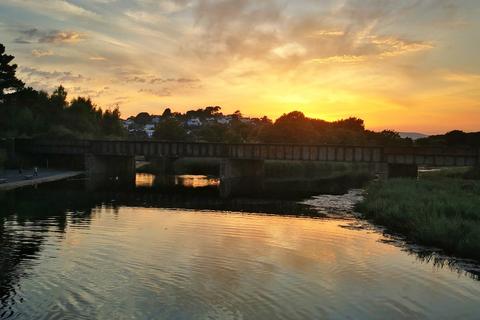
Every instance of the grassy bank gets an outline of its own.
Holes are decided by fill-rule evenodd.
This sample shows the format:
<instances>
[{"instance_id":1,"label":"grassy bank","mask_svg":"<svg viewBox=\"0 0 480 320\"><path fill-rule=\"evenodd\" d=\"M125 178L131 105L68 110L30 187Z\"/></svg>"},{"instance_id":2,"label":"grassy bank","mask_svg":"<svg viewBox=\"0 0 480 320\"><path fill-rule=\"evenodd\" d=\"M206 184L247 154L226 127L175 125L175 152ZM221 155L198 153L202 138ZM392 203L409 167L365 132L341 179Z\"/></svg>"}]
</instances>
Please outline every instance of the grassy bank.
<instances>
[{"instance_id":1,"label":"grassy bank","mask_svg":"<svg viewBox=\"0 0 480 320\"><path fill-rule=\"evenodd\" d=\"M454 170L454 171L433 172L422 175L419 180L407 179L394 179L383 181L373 182L368 186L364 201L357 205L357 210L376 223L386 226L392 231L400 233L416 243L438 247L448 253L468 258L472 258L480 261L480 181L466 178L475 177L475 172L469 171Z\"/></svg>"}]
</instances>

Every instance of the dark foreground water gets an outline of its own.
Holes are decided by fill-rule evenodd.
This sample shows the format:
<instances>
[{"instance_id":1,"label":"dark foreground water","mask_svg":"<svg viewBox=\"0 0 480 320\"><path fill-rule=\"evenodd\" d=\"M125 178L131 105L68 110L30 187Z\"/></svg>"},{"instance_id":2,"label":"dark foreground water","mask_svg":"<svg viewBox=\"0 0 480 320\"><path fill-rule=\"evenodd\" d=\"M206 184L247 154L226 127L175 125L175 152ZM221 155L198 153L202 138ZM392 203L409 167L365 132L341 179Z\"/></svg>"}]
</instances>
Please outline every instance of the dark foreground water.
<instances>
[{"instance_id":1,"label":"dark foreground water","mask_svg":"<svg viewBox=\"0 0 480 320\"><path fill-rule=\"evenodd\" d=\"M196 196L164 195L139 189L116 191L87 191L72 182L55 186L47 186L1 195L2 211L0 215L0 319L320 319L324 318L337 319L480 319L480 282L471 274L437 266L383 240L389 240L372 229L344 227L351 224L351 220L286 216L191 209L168 209L159 207L182 207L174 204L185 203L192 208L200 203ZM206 194L204 206L243 209L241 201L225 203ZM328 197L311 200L318 208L325 200L330 212L339 200ZM301 210L282 202L281 207L288 211ZM141 186L146 186L148 178L143 176ZM267 209L268 202L258 205Z\"/></svg>"}]
</instances>

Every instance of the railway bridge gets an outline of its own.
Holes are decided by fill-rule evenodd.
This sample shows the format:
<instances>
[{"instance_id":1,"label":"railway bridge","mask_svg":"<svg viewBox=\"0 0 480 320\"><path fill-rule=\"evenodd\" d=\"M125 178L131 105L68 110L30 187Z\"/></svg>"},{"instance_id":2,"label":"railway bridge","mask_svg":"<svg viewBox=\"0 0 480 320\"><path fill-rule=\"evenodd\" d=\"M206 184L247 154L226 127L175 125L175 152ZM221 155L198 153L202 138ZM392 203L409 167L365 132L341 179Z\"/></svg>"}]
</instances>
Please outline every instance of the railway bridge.
<instances>
[{"instance_id":1,"label":"railway bridge","mask_svg":"<svg viewBox=\"0 0 480 320\"><path fill-rule=\"evenodd\" d=\"M418 166L440 167L445 166L473 166L480 165L480 149L468 148L404 147L370 146L274 144L239 144L188 142L113 140L45 140L15 139L14 144L15 152L33 156L41 156L53 159L57 157L74 157L81 162L84 170L91 176L106 174L121 176L135 176L135 156L143 156L153 159L160 159L166 172L176 158L221 158L222 162L220 171L221 193L224 196L247 193L254 193L262 190L264 167L264 161L272 160L283 161L287 160L337 162L358 162L371 164L388 177L405 176L416 176Z\"/></svg>"}]
</instances>

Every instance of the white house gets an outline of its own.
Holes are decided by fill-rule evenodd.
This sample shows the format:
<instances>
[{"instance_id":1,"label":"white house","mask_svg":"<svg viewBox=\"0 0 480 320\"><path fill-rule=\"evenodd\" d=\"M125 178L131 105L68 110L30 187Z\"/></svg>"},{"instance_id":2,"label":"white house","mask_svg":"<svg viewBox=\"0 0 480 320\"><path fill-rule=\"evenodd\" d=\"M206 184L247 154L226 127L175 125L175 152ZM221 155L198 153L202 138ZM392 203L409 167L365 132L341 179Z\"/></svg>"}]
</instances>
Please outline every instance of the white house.
<instances>
[{"instance_id":1,"label":"white house","mask_svg":"<svg viewBox=\"0 0 480 320\"><path fill-rule=\"evenodd\" d=\"M202 123L199 118L190 118L192 119L188 119L186 124L188 125L186 126L193 127L198 127L202 125Z\"/></svg>"},{"instance_id":2,"label":"white house","mask_svg":"<svg viewBox=\"0 0 480 320\"><path fill-rule=\"evenodd\" d=\"M144 126L144 130L143 130L147 135L150 139L152 137L155 131L155 124L147 124Z\"/></svg>"},{"instance_id":3,"label":"white house","mask_svg":"<svg viewBox=\"0 0 480 320\"><path fill-rule=\"evenodd\" d=\"M153 135L155 131L154 129L146 129L145 132L149 138L153 137Z\"/></svg>"},{"instance_id":4,"label":"white house","mask_svg":"<svg viewBox=\"0 0 480 320\"><path fill-rule=\"evenodd\" d=\"M231 116L223 116L219 118L218 117L217 122L220 124L229 124L231 122L232 118Z\"/></svg>"},{"instance_id":5,"label":"white house","mask_svg":"<svg viewBox=\"0 0 480 320\"><path fill-rule=\"evenodd\" d=\"M132 126L134 126L135 122L131 119L126 119L128 120L124 120L123 123L124 128L128 129Z\"/></svg>"},{"instance_id":6,"label":"white house","mask_svg":"<svg viewBox=\"0 0 480 320\"><path fill-rule=\"evenodd\" d=\"M146 124L144 127L144 129L145 131L150 130L154 130L155 128L155 124Z\"/></svg>"}]
</instances>

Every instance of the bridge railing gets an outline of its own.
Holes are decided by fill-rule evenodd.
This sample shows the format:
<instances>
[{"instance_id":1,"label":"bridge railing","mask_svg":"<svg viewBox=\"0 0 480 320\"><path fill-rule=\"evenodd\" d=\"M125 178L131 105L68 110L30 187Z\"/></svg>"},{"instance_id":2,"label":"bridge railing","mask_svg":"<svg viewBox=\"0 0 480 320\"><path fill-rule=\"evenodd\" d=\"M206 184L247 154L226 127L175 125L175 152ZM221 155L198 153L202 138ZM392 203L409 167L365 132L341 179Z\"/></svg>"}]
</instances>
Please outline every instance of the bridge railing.
<instances>
[{"instance_id":1,"label":"bridge railing","mask_svg":"<svg viewBox=\"0 0 480 320\"><path fill-rule=\"evenodd\" d=\"M473 166L479 164L480 158L479 150L468 148L452 148L430 147L407 147L397 148L388 147L384 149L384 155L386 163L407 164L413 164L429 166Z\"/></svg>"}]
</instances>

